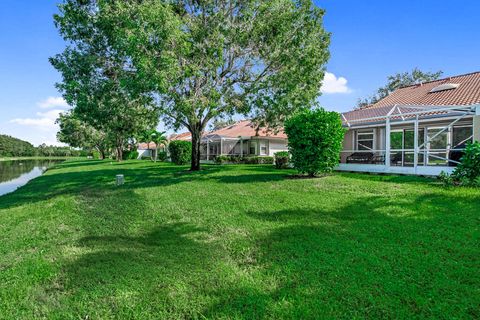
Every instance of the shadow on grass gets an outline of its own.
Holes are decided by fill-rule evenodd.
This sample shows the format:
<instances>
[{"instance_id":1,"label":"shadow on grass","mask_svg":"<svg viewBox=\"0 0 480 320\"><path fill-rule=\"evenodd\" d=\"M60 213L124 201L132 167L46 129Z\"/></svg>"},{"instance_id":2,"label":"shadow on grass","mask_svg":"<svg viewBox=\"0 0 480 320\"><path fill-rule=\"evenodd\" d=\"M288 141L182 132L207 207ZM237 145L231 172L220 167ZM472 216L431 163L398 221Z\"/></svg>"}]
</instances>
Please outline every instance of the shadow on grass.
<instances>
[{"instance_id":1,"label":"shadow on grass","mask_svg":"<svg viewBox=\"0 0 480 320\"><path fill-rule=\"evenodd\" d=\"M242 167L239 175L238 168L231 166L204 166L204 170L193 172L187 171L188 167L149 162L131 162L119 163L97 160L89 160L85 161L70 161L60 164L45 175L33 180L13 193L0 197L0 209L4 209L35 202L47 200L62 195L77 195L88 190L112 190L123 189L132 190L138 188L169 186L185 182L198 181L216 181L220 183L248 183L278 181L283 179L285 172L260 167L256 168ZM126 184L120 187L115 187L115 178L116 174L124 174ZM257 173L251 174L242 174L251 171ZM125 167L129 164L133 167Z\"/></svg>"},{"instance_id":2,"label":"shadow on grass","mask_svg":"<svg viewBox=\"0 0 480 320\"><path fill-rule=\"evenodd\" d=\"M255 286L235 288L221 294L229 298L213 306L206 312L207 316L223 317L248 315L257 318L426 318L479 318L477 298L472 293L480 282L478 275L478 258L480 251L478 244L478 212L480 197L446 197L436 194L424 194L404 201L399 204L393 199L371 196L358 198L333 210L309 209L249 212L250 217L273 226L273 231L257 241L258 263L264 275L275 283L271 290L256 290Z\"/></svg>"}]
</instances>

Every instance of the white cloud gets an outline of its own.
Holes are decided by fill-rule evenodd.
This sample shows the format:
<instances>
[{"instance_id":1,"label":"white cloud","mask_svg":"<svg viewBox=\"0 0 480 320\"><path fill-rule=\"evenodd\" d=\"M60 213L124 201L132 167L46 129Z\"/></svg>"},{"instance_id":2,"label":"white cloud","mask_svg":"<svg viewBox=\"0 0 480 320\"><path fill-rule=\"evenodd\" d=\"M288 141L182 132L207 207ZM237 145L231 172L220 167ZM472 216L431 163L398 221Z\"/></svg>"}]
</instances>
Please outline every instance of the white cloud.
<instances>
[{"instance_id":1,"label":"white cloud","mask_svg":"<svg viewBox=\"0 0 480 320\"><path fill-rule=\"evenodd\" d=\"M10 120L10 123L33 127L46 131L58 130L58 126L55 122L61 112L65 110L56 109L43 112L37 112L35 118L18 118Z\"/></svg>"},{"instance_id":2,"label":"white cloud","mask_svg":"<svg viewBox=\"0 0 480 320\"><path fill-rule=\"evenodd\" d=\"M69 106L65 100L61 97L48 97L48 98L42 101L37 104L40 108L44 109L57 108L68 108Z\"/></svg>"},{"instance_id":3,"label":"white cloud","mask_svg":"<svg viewBox=\"0 0 480 320\"><path fill-rule=\"evenodd\" d=\"M326 71L321 90L321 92L326 94L345 93L351 93L352 91L347 85L347 79L343 77L338 77L334 74Z\"/></svg>"},{"instance_id":4,"label":"white cloud","mask_svg":"<svg viewBox=\"0 0 480 320\"><path fill-rule=\"evenodd\" d=\"M56 138L56 134L59 130L59 126L55 122L61 113L65 112L70 108L63 98L59 97L49 97L46 99L37 103L37 107L41 109L49 109L36 112L29 117L12 119L5 124L2 129L11 135L28 141L35 145L39 145L46 142L49 145L65 145L58 142Z\"/></svg>"}]
</instances>

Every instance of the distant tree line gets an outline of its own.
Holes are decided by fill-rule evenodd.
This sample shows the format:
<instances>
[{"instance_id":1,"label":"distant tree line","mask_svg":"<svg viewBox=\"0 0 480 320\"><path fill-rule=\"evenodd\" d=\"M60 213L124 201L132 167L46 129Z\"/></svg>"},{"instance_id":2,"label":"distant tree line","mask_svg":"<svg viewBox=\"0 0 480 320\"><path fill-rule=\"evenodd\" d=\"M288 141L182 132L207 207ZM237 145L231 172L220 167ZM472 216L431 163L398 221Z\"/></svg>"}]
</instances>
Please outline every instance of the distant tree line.
<instances>
[{"instance_id":1,"label":"distant tree line","mask_svg":"<svg viewBox=\"0 0 480 320\"><path fill-rule=\"evenodd\" d=\"M36 151L34 146L28 142L6 135L0 135L0 156L7 157L30 156L35 156Z\"/></svg>"},{"instance_id":2,"label":"distant tree line","mask_svg":"<svg viewBox=\"0 0 480 320\"><path fill-rule=\"evenodd\" d=\"M38 147L34 147L31 143L6 135L0 135L0 157L31 157L35 156L44 157L66 157L73 156L71 157L86 156L92 153L88 150L80 150L74 149L70 147L58 146L50 146L43 144Z\"/></svg>"}]
</instances>

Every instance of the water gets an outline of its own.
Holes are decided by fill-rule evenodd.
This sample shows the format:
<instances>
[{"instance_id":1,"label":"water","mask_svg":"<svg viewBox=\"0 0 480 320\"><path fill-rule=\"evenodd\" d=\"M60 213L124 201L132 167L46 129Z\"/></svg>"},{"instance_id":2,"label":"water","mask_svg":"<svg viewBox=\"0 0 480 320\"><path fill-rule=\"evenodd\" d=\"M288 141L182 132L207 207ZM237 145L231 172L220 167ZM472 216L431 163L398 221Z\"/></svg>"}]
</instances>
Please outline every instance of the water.
<instances>
[{"instance_id":1,"label":"water","mask_svg":"<svg viewBox=\"0 0 480 320\"><path fill-rule=\"evenodd\" d=\"M0 196L14 191L18 188L26 184L31 180L43 174L51 166L62 161L54 160L16 160L14 161L0 161Z\"/></svg>"}]
</instances>

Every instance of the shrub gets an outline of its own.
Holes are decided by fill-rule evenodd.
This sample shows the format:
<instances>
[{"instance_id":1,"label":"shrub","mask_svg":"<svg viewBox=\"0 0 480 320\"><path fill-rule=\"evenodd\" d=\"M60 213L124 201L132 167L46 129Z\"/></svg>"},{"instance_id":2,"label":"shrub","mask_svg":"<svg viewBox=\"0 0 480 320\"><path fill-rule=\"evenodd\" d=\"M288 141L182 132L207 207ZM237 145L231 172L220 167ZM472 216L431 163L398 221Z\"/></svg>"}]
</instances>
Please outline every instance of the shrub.
<instances>
[{"instance_id":1,"label":"shrub","mask_svg":"<svg viewBox=\"0 0 480 320\"><path fill-rule=\"evenodd\" d=\"M286 151L279 151L281 152L276 152L274 155L275 161L275 165L277 169L283 169L288 168L289 164L290 156L288 152Z\"/></svg>"},{"instance_id":2,"label":"shrub","mask_svg":"<svg viewBox=\"0 0 480 320\"><path fill-rule=\"evenodd\" d=\"M274 161L273 157L263 156L252 156L244 157L225 155L220 155L215 158L215 163L218 164L223 164L227 163L234 164L272 164L275 162Z\"/></svg>"},{"instance_id":3,"label":"shrub","mask_svg":"<svg viewBox=\"0 0 480 320\"><path fill-rule=\"evenodd\" d=\"M242 159L245 164L273 164L274 162L274 161L273 157L267 156L249 156Z\"/></svg>"},{"instance_id":4,"label":"shrub","mask_svg":"<svg viewBox=\"0 0 480 320\"><path fill-rule=\"evenodd\" d=\"M122 152L122 156L123 160L130 160L137 159L139 155L138 151L134 150L125 150Z\"/></svg>"},{"instance_id":5,"label":"shrub","mask_svg":"<svg viewBox=\"0 0 480 320\"><path fill-rule=\"evenodd\" d=\"M474 182L478 178L480 177L480 142L476 142L472 143L468 143L465 148L464 153L460 161L461 162L456 168L453 173L453 177L458 180L465 179L470 182Z\"/></svg>"},{"instance_id":6,"label":"shrub","mask_svg":"<svg viewBox=\"0 0 480 320\"><path fill-rule=\"evenodd\" d=\"M217 164L221 164L228 163L230 159L230 157L225 155L220 155L216 157L215 158L215 163Z\"/></svg>"},{"instance_id":7,"label":"shrub","mask_svg":"<svg viewBox=\"0 0 480 320\"><path fill-rule=\"evenodd\" d=\"M322 109L316 109L314 110L306 110L293 116L286 121L285 126L285 131L288 137L288 144L292 162L294 167L301 173L313 176L319 173L331 172L338 163L343 140L345 132L339 114L335 112L329 112Z\"/></svg>"},{"instance_id":8,"label":"shrub","mask_svg":"<svg viewBox=\"0 0 480 320\"><path fill-rule=\"evenodd\" d=\"M100 159L101 157L101 156L100 152L99 152L95 150L91 152L93 159Z\"/></svg>"},{"instance_id":9,"label":"shrub","mask_svg":"<svg viewBox=\"0 0 480 320\"><path fill-rule=\"evenodd\" d=\"M160 161L166 161L166 160L168 157L167 152L161 151L160 150L157 154L157 160Z\"/></svg>"},{"instance_id":10,"label":"shrub","mask_svg":"<svg viewBox=\"0 0 480 320\"><path fill-rule=\"evenodd\" d=\"M438 178L447 186L456 185L469 186L473 186L480 187L480 142L475 142L473 143L469 143L467 144L460 162L451 175L444 172L441 173Z\"/></svg>"},{"instance_id":11,"label":"shrub","mask_svg":"<svg viewBox=\"0 0 480 320\"><path fill-rule=\"evenodd\" d=\"M174 164L181 165L188 164L191 160L192 147L192 143L188 141L176 140L177 141L172 141L169 145L169 149L171 160Z\"/></svg>"}]
</instances>

